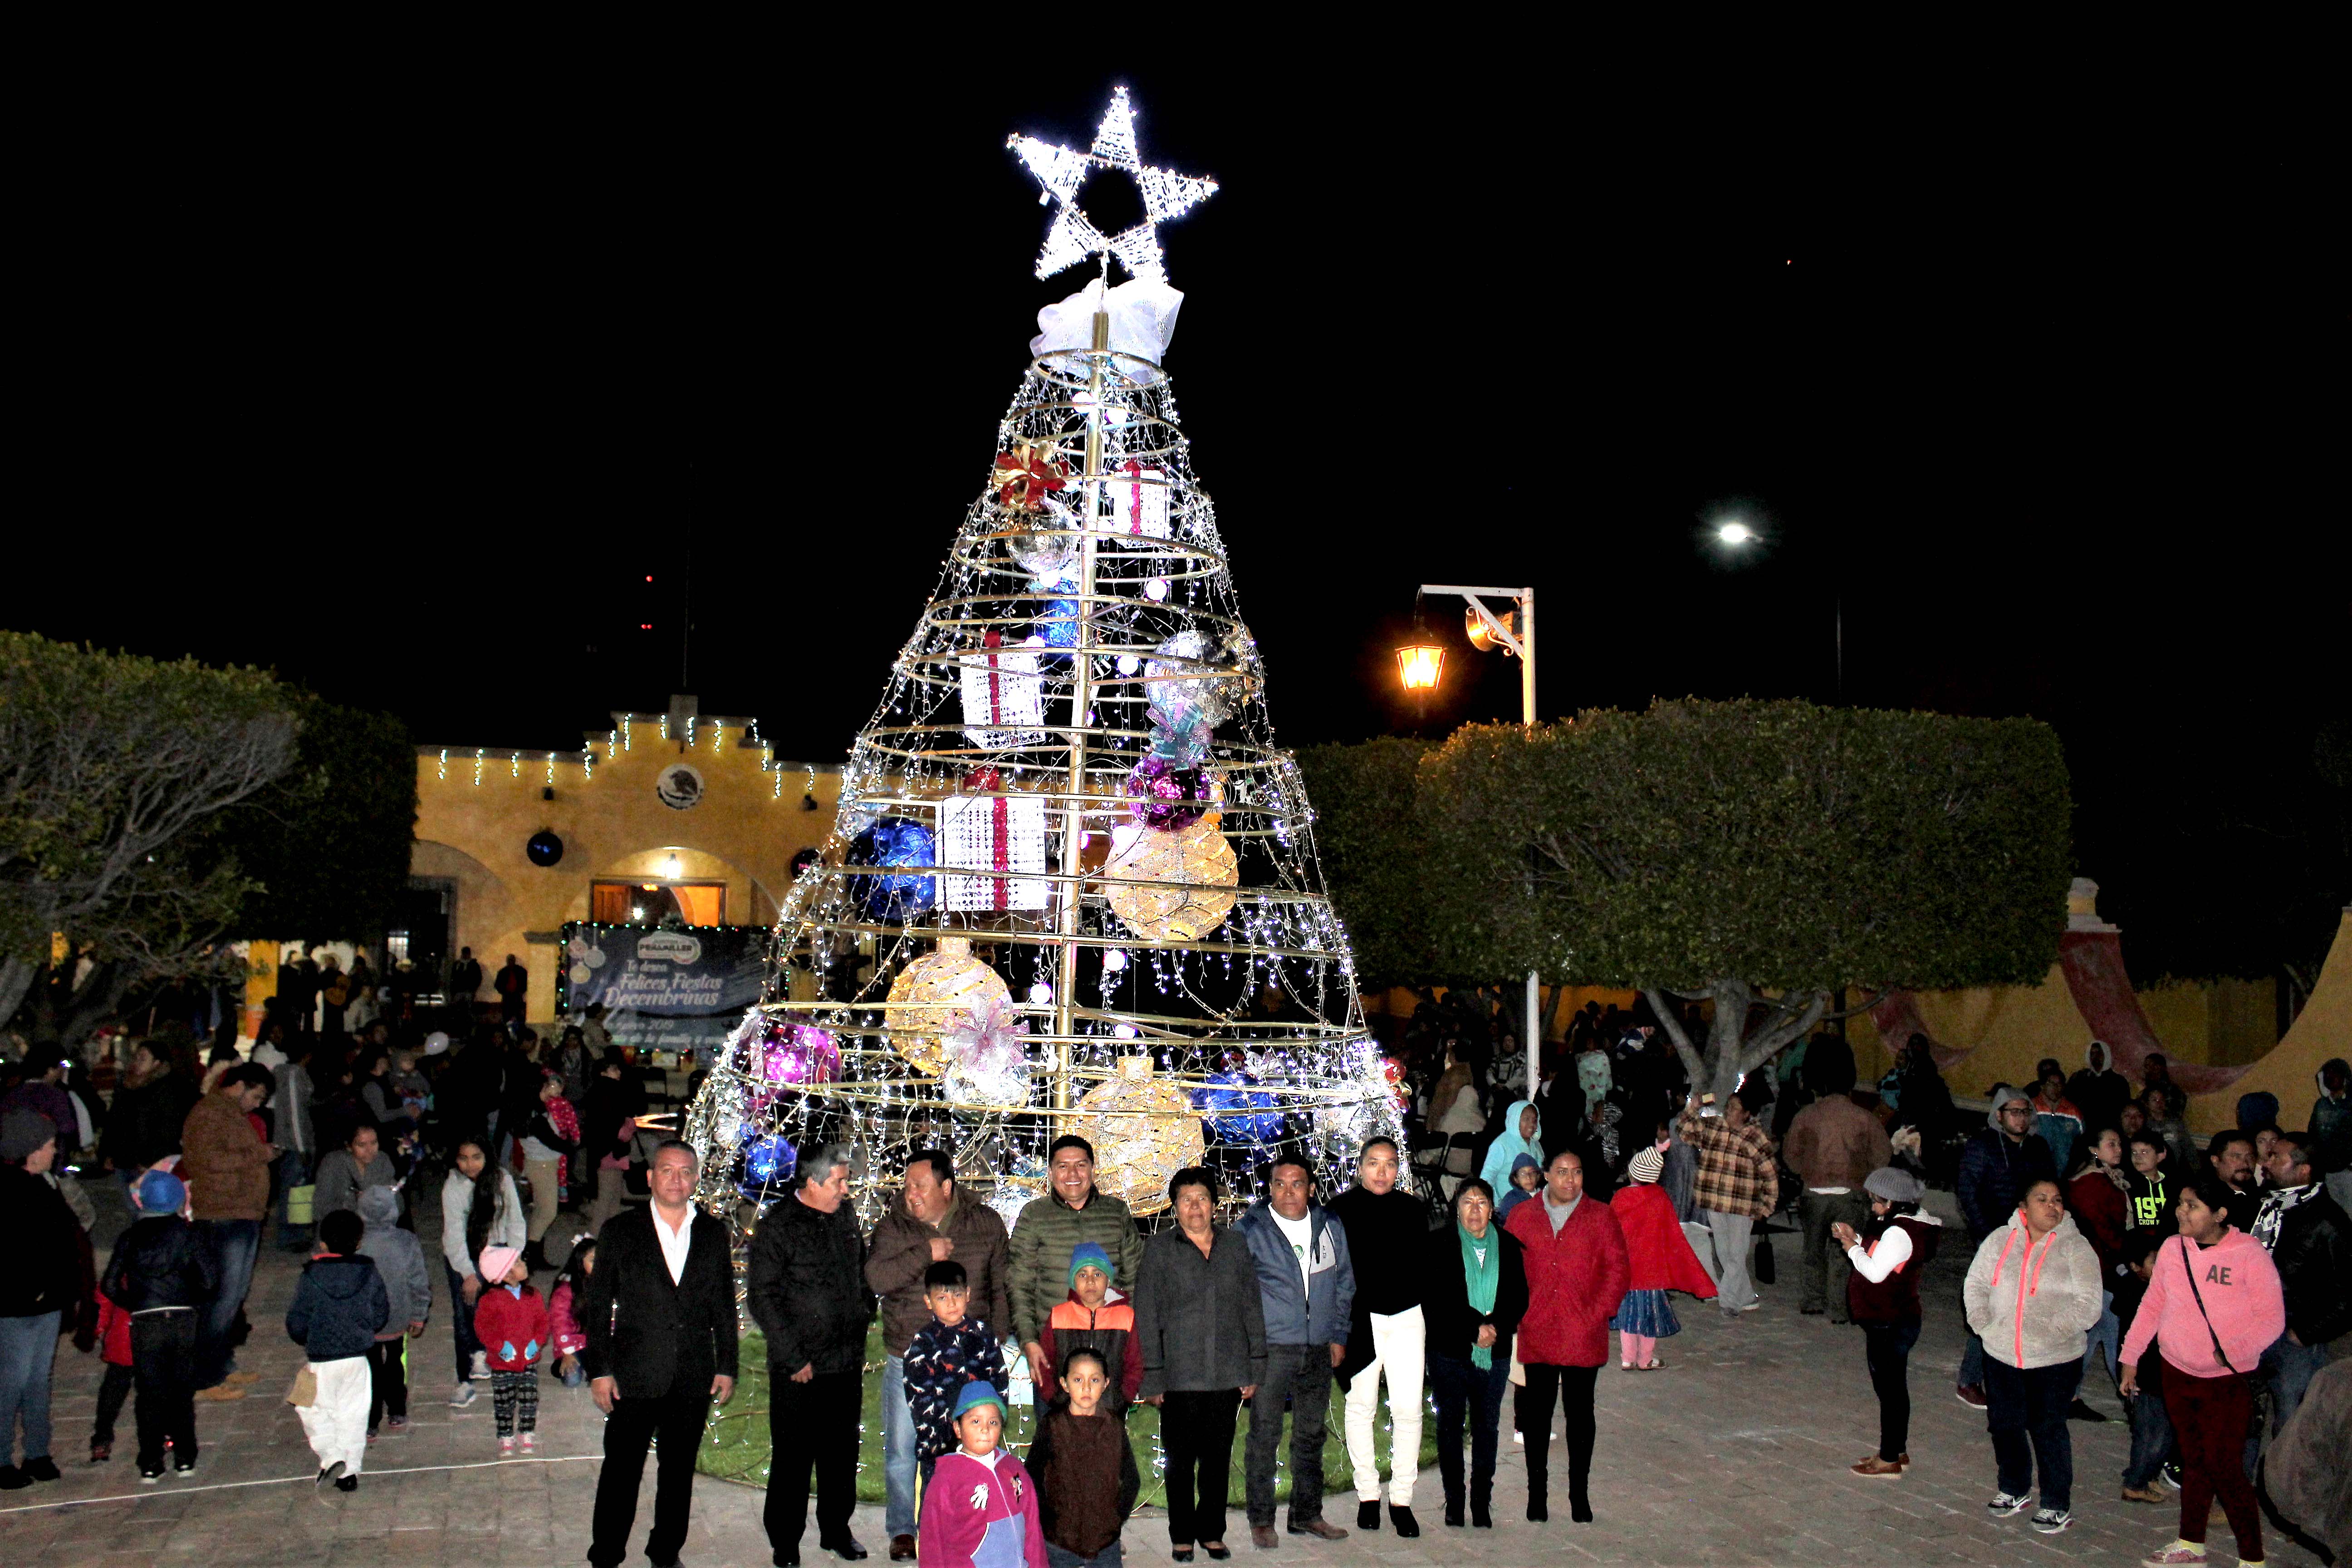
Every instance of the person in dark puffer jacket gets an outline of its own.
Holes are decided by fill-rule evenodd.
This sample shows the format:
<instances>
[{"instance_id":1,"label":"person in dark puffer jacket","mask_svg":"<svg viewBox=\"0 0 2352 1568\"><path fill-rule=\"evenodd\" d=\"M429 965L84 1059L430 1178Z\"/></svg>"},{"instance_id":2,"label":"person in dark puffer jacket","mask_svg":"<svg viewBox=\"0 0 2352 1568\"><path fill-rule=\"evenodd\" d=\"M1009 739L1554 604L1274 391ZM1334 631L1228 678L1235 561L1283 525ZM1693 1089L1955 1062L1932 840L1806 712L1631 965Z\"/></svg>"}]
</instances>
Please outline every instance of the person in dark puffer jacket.
<instances>
[{"instance_id":1,"label":"person in dark puffer jacket","mask_svg":"<svg viewBox=\"0 0 2352 1568\"><path fill-rule=\"evenodd\" d=\"M311 1404L297 1407L305 1433L320 1461L319 1479L333 1481L340 1491L354 1491L363 1464L366 1418L372 1386L369 1351L390 1318L389 1294L373 1259L357 1253L365 1228L357 1213L337 1209L319 1221L320 1249L306 1266L285 1321L289 1337L303 1346L317 1386Z\"/></svg>"},{"instance_id":2,"label":"person in dark puffer jacket","mask_svg":"<svg viewBox=\"0 0 2352 1568\"><path fill-rule=\"evenodd\" d=\"M167 1441L179 1475L193 1473L198 1458L194 1406L197 1318L219 1289L219 1271L213 1253L180 1212L186 1200L186 1186L169 1171L149 1170L134 1190L142 1215L119 1238L99 1287L108 1300L129 1315L132 1377L137 1393L138 1468L144 1484L161 1479Z\"/></svg>"}]
</instances>

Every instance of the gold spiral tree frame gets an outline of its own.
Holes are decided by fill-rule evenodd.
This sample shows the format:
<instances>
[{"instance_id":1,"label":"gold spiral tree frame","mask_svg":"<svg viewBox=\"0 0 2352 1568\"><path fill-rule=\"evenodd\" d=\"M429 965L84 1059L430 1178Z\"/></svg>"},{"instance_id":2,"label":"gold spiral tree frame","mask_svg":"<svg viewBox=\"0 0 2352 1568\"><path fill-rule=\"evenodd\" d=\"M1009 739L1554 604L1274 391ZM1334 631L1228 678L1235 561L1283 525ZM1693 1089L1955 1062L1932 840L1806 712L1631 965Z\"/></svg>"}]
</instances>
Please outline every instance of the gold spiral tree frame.
<instances>
[{"instance_id":1,"label":"gold spiral tree frame","mask_svg":"<svg viewBox=\"0 0 2352 1568\"><path fill-rule=\"evenodd\" d=\"M1196 1160L1219 1167L1233 1202L1255 1194L1257 1167L1276 1149L1305 1155L1326 1183L1343 1183L1365 1138L1402 1132L1392 1083L1364 1025L1347 936L1329 904L1315 848L1314 816L1293 758L1275 743L1260 653L1242 616L1209 497L1198 485L1169 381L1154 359L1116 346L1107 276L1063 308L1093 310L1090 343L1035 357L999 426L998 458L845 767L835 828L783 900L767 996L721 1054L688 1112L684 1134L702 1156L701 1202L739 1220L790 1188L792 1150L837 1139L861 1153L860 1208L874 1218L909 1152L950 1147L965 1188L1007 1212L1043 1191L1046 1147L1068 1130L1095 1142L1101 1184L1147 1215L1163 1209L1166 1175Z\"/></svg>"}]
</instances>

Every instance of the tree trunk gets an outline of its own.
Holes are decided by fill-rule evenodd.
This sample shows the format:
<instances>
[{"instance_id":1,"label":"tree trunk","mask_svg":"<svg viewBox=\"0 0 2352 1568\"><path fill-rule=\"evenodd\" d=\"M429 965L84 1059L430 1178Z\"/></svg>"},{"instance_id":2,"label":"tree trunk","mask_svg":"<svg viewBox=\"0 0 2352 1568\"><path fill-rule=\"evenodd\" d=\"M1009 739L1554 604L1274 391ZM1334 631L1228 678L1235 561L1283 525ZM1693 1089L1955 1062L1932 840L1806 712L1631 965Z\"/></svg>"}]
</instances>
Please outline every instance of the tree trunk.
<instances>
[{"instance_id":1,"label":"tree trunk","mask_svg":"<svg viewBox=\"0 0 2352 1568\"><path fill-rule=\"evenodd\" d=\"M1643 990L1685 1069L1695 1093L1713 1094L1718 1106L1735 1091L1744 1076L1764 1066L1787 1045L1809 1033L1829 1009L1829 993L1819 990L1793 991L1764 1002L1768 1011L1759 1018L1750 1018L1759 1005L1754 988L1738 977L1720 976L1711 981L1706 993L1714 1009L1704 1047L1689 1038L1674 1003L1674 994L1654 987Z\"/></svg>"},{"instance_id":2,"label":"tree trunk","mask_svg":"<svg viewBox=\"0 0 2352 1568\"><path fill-rule=\"evenodd\" d=\"M0 1028L12 1021L29 993L39 971L37 966L16 956L0 960Z\"/></svg>"}]
</instances>

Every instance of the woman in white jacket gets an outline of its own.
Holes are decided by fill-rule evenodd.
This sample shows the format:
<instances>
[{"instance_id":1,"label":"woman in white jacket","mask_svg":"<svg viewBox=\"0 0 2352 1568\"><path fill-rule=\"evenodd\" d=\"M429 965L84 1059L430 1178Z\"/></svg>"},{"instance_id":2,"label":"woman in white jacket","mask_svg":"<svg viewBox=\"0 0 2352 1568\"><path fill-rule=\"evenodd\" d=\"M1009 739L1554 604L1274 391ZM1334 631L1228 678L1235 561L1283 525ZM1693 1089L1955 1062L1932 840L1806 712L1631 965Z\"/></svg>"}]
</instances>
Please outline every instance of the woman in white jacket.
<instances>
[{"instance_id":1,"label":"woman in white jacket","mask_svg":"<svg viewBox=\"0 0 2352 1568\"><path fill-rule=\"evenodd\" d=\"M474 1306L483 1287L476 1262L484 1248L494 1246L521 1251L528 1241L528 1218L510 1173L491 1168L481 1142L470 1138L459 1142L442 1192L441 1245L451 1298L457 1383L449 1403L457 1408L471 1405L478 1396L472 1381L488 1376L488 1359L474 1330Z\"/></svg>"},{"instance_id":2,"label":"woman in white jacket","mask_svg":"<svg viewBox=\"0 0 2352 1568\"><path fill-rule=\"evenodd\" d=\"M2102 1271L2096 1252L2066 1215L2058 1183L2046 1178L2031 1183L2008 1225L1986 1237L1971 1263L1963 1289L1967 1319L1985 1348L1989 1427L1999 1468L1998 1491L1988 1506L1994 1518L2013 1515L2029 1506L2035 1473L2041 1476L2041 1504L2032 1521L2038 1532L2053 1535L2070 1527L2073 1466L2067 1415L2082 1378L2087 1334L2104 1310Z\"/></svg>"}]
</instances>

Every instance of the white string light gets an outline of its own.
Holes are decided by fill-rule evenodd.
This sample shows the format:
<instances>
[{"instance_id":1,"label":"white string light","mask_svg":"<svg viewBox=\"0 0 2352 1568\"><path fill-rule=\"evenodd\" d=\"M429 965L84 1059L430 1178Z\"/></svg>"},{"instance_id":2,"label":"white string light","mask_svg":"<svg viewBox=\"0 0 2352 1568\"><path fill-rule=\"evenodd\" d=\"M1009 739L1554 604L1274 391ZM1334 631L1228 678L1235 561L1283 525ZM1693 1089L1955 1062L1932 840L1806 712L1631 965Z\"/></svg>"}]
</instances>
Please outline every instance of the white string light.
<instances>
[{"instance_id":1,"label":"white string light","mask_svg":"<svg viewBox=\"0 0 2352 1568\"><path fill-rule=\"evenodd\" d=\"M1155 226L1181 216L1218 190L1213 179L1178 174L1142 163L1135 135L1134 114L1124 85L1115 89L1090 151L1083 153L1025 135L1013 135L1007 143L1044 187L1039 205L1058 205L1036 263L1035 276L1043 279L1094 256L1108 255L1139 278L1165 281L1164 259ZM1125 171L1134 179L1145 207L1145 220L1114 237L1105 237L1076 203L1086 177L1097 166Z\"/></svg>"}]
</instances>

